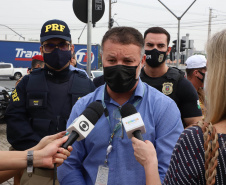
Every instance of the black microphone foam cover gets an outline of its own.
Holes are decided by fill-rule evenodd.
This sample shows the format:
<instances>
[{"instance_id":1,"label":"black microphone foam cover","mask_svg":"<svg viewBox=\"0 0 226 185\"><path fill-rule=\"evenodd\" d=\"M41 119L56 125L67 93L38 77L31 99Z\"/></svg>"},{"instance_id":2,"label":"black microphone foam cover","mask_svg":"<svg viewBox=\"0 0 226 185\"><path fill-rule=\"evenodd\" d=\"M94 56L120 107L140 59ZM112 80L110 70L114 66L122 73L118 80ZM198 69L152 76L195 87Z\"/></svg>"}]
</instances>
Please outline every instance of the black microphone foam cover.
<instances>
[{"instance_id":1,"label":"black microphone foam cover","mask_svg":"<svg viewBox=\"0 0 226 185\"><path fill-rule=\"evenodd\" d=\"M121 109L121 114L122 118L129 116L133 114L137 113L137 111L133 105L129 103L128 103L124 105L123 105Z\"/></svg>"},{"instance_id":2,"label":"black microphone foam cover","mask_svg":"<svg viewBox=\"0 0 226 185\"><path fill-rule=\"evenodd\" d=\"M83 111L82 115L84 115L91 123L95 124L102 115L104 111L104 109L103 105L99 102L91 102L93 103L89 104L87 108Z\"/></svg>"}]
</instances>

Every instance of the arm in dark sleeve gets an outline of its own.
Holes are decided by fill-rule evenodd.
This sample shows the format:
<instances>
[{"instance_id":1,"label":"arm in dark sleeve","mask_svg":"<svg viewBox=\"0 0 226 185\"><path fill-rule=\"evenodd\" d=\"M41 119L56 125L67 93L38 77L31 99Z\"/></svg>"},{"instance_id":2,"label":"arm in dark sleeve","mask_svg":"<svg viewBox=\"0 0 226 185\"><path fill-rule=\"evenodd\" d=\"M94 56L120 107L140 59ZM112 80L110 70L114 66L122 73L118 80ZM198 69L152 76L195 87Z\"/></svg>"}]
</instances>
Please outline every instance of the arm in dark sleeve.
<instances>
[{"instance_id":1,"label":"arm in dark sleeve","mask_svg":"<svg viewBox=\"0 0 226 185\"><path fill-rule=\"evenodd\" d=\"M180 100L179 105L178 103L179 110L180 108L181 116L182 118L186 118L197 117L202 116L201 108L199 104L199 100L197 92L191 82L184 78L182 78L178 83L178 88L177 95Z\"/></svg>"},{"instance_id":2,"label":"arm in dark sleeve","mask_svg":"<svg viewBox=\"0 0 226 185\"><path fill-rule=\"evenodd\" d=\"M5 115L7 126L7 138L9 143L17 150L25 150L32 147L37 144L40 140L42 138L35 133L34 132L29 122L29 119L26 110L26 87L28 80L28 76L25 76L17 86L15 90L12 93L10 103L7 108L6 113L6 117Z\"/></svg>"},{"instance_id":3,"label":"arm in dark sleeve","mask_svg":"<svg viewBox=\"0 0 226 185\"><path fill-rule=\"evenodd\" d=\"M98 87L104 84L105 84L104 77L104 75L97 77L93 79L93 82L96 87Z\"/></svg>"},{"instance_id":4,"label":"arm in dark sleeve","mask_svg":"<svg viewBox=\"0 0 226 185\"><path fill-rule=\"evenodd\" d=\"M93 81L89 79L90 81L90 87L92 93L96 88L96 87L93 82Z\"/></svg>"}]
</instances>

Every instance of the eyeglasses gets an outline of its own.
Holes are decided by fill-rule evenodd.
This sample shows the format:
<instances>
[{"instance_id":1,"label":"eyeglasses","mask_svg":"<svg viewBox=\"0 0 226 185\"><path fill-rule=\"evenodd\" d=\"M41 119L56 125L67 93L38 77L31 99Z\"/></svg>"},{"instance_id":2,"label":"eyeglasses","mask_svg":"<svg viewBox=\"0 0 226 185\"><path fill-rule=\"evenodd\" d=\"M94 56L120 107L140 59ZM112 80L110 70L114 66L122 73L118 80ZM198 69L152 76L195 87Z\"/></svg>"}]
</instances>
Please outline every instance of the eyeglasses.
<instances>
[{"instance_id":1,"label":"eyeglasses","mask_svg":"<svg viewBox=\"0 0 226 185\"><path fill-rule=\"evenodd\" d=\"M64 51L68 51L69 49L70 44L66 42L63 42L58 44L48 43L41 46L45 48L43 49L47 52L52 52L57 46L60 50Z\"/></svg>"}]
</instances>

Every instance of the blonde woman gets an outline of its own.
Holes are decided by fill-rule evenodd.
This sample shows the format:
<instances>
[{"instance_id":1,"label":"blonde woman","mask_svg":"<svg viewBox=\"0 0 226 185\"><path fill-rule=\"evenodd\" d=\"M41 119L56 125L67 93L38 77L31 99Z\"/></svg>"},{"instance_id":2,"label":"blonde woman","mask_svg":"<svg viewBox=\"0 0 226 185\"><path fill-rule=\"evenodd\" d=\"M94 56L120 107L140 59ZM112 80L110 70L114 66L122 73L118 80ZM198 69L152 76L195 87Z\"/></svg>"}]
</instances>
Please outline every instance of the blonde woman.
<instances>
[{"instance_id":1,"label":"blonde woman","mask_svg":"<svg viewBox=\"0 0 226 185\"><path fill-rule=\"evenodd\" d=\"M226 100L225 96L226 88L226 30L217 33L208 41L207 48L207 69L208 73L206 82L207 86L205 90L207 101L207 110L206 123L199 126L195 126L185 129L178 140L171 157L170 165L166 174L163 184L199 184L201 185L226 184ZM161 184L158 173L157 165L158 163L155 150L155 146L149 141L143 142L132 137L132 141L134 150L134 155L139 163L144 166L146 177L146 185L154 185Z\"/></svg>"}]
</instances>

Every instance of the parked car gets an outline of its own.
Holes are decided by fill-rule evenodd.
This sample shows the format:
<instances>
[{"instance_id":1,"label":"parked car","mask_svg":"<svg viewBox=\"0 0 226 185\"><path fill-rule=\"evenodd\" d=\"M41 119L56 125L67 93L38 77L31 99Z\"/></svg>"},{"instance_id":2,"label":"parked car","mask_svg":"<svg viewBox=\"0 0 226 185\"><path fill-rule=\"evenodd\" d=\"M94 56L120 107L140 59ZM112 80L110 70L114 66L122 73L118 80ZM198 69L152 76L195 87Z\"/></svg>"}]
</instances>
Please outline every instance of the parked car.
<instances>
[{"instance_id":1,"label":"parked car","mask_svg":"<svg viewBox=\"0 0 226 185\"><path fill-rule=\"evenodd\" d=\"M4 119L5 111L10 101L10 99L11 91L8 89L1 86L0 87L0 123L3 123L4 121Z\"/></svg>"},{"instance_id":2,"label":"parked car","mask_svg":"<svg viewBox=\"0 0 226 185\"><path fill-rule=\"evenodd\" d=\"M103 75L103 71L101 70L91 70L91 80L93 80L93 79L102 75Z\"/></svg>"},{"instance_id":3,"label":"parked car","mask_svg":"<svg viewBox=\"0 0 226 185\"><path fill-rule=\"evenodd\" d=\"M10 77L8 78L17 80L21 78L23 76L27 74L27 68L15 68L14 69L13 64L9 63L0 62L0 77Z\"/></svg>"}]
</instances>

